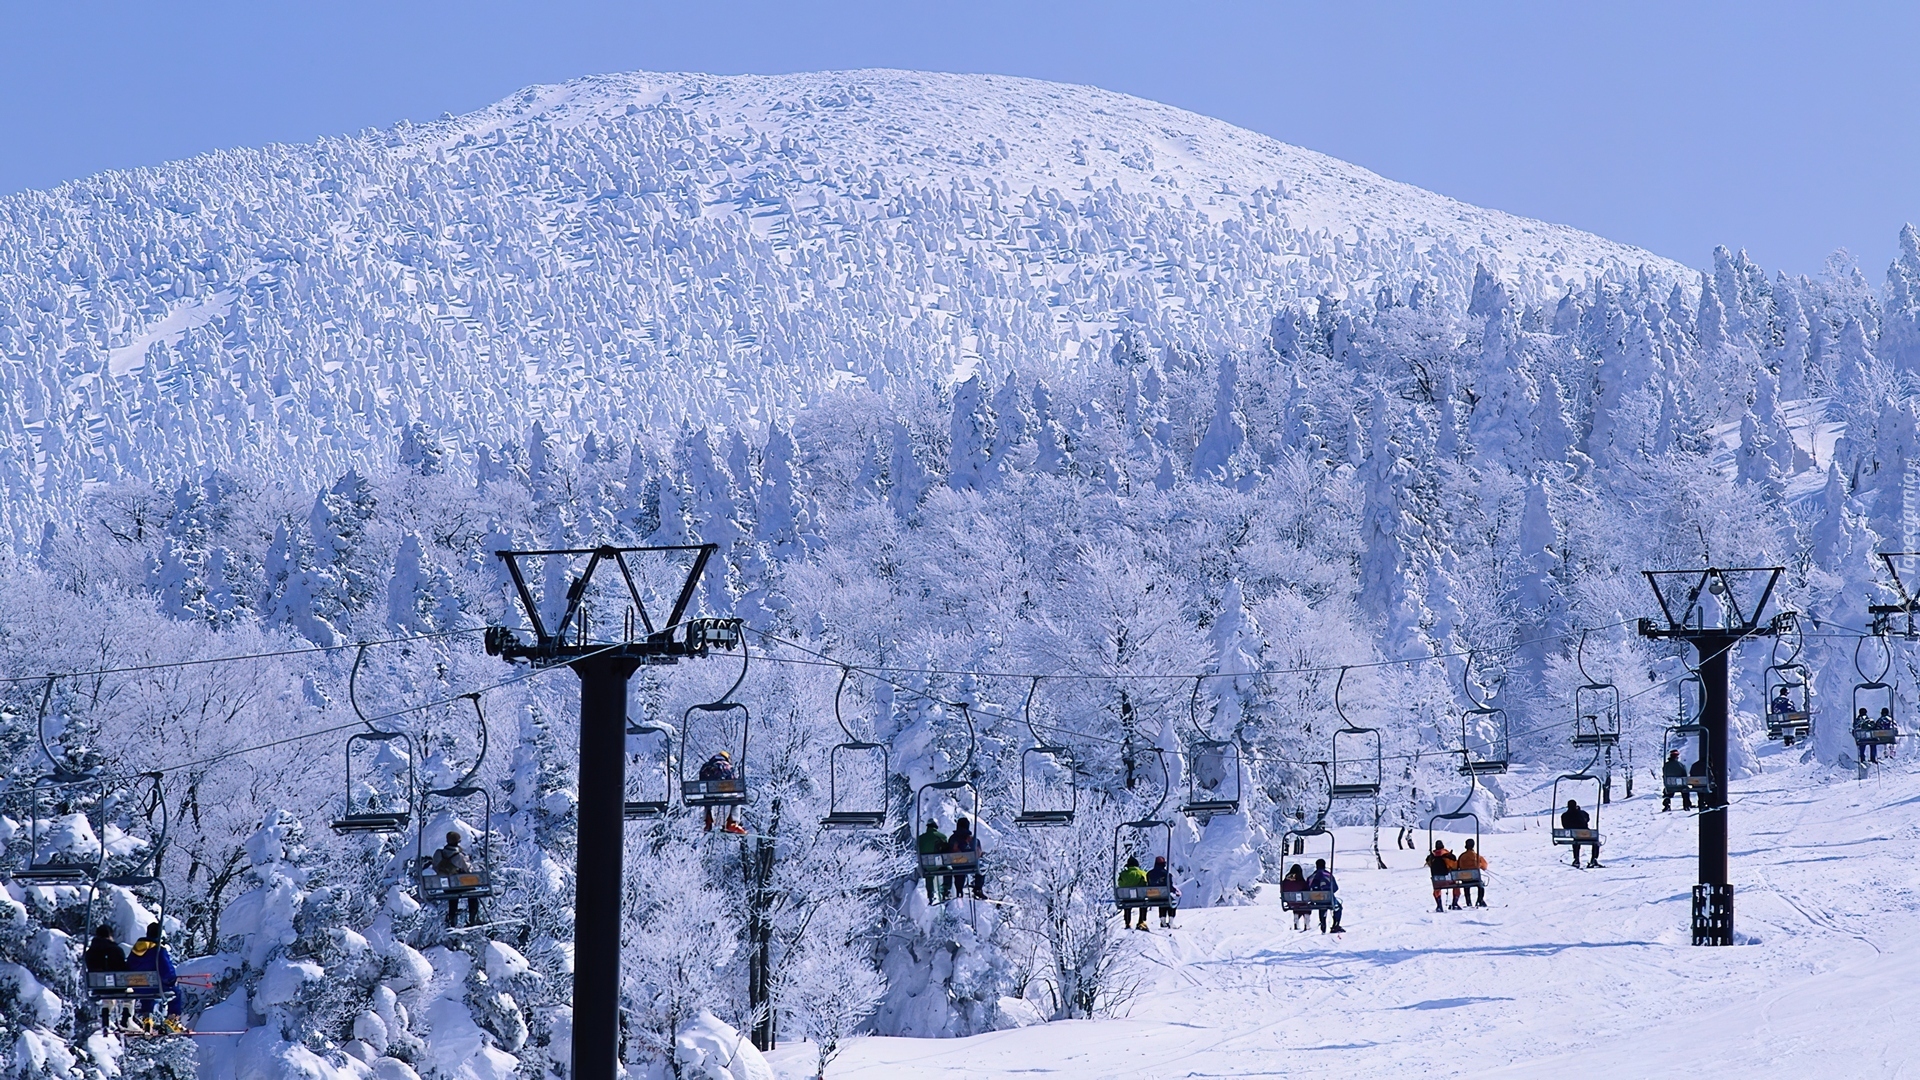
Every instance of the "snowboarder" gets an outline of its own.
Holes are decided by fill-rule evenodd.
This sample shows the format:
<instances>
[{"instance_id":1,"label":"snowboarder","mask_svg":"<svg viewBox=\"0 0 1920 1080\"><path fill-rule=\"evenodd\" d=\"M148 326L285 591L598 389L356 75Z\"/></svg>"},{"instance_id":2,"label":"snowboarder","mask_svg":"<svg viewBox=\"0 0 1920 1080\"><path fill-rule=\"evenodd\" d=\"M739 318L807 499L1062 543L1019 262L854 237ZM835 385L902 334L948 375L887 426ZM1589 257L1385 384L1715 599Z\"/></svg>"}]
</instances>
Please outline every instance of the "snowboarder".
<instances>
[{"instance_id":1,"label":"snowboarder","mask_svg":"<svg viewBox=\"0 0 1920 1080\"><path fill-rule=\"evenodd\" d=\"M960 816L956 822L954 831L948 842L947 849L950 854L959 854L969 852L977 853L982 849L978 839L973 833L969 819ZM984 900L984 875L978 871L978 860L976 855L974 872L972 876L972 895L975 899ZM962 870L953 875L953 885L956 896L966 892L967 874ZM1143 913L1141 928L1145 930Z\"/></svg>"},{"instance_id":2,"label":"snowboarder","mask_svg":"<svg viewBox=\"0 0 1920 1080\"><path fill-rule=\"evenodd\" d=\"M181 1022L181 997L177 987L177 972L169 952L164 944L161 925L156 922L148 924L145 936L136 941L127 962L127 971L151 971L157 973L160 982L159 995L155 997L141 997L138 1007L141 1028L152 1034L155 1028L152 1012L156 999L164 999L167 1004L164 1024L167 1031L177 1033L186 1031Z\"/></svg>"},{"instance_id":3,"label":"snowboarder","mask_svg":"<svg viewBox=\"0 0 1920 1080\"><path fill-rule=\"evenodd\" d=\"M127 970L127 957L124 948L118 944L111 925L100 924L83 955L85 970L90 974L98 972L123 972ZM107 998L102 1005L102 1030L120 1027L131 1029L135 1026L131 1008L120 1010L115 1006L126 1003Z\"/></svg>"},{"instance_id":4,"label":"snowboarder","mask_svg":"<svg viewBox=\"0 0 1920 1080\"><path fill-rule=\"evenodd\" d=\"M432 866L435 873L444 876L454 876L474 873L472 865L461 845L462 837L459 831L449 831L446 835L446 844L435 852L432 858ZM469 894L466 898L467 906L467 926L478 925L479 896ZM456 925L460 903L459 896L449 896L446 923L449 928Z\"/></svg>"},{"instance_id":5,"label":"snowboarder","mask_svg":"<svg viewBox=\"0 0 1920 1080\"><path fill-rule=\"evenodd\" d=\"M1460 908L1460 890L1453 882L1452 874L1457 865L1457 858L1446 846L1443 840L1436 840L1433 850L1425 860L1429 871L1436 912L1445 910L1441 898L1442 891L1451 887L1452 908Z\"/></svg>"},{"instance_id":6,"label":"snowboarder","mask_svg":"<svg viewBox=\"0 0 1920 1080\"><path fill-rule=\"evenodd\" d=\"M1671 750L1662 768L1663 778L1663 790L1662 811L1666 812L1671 810L1671 800L1676 789L1682 798L1684 811L1693 809L1690 792L1685 781L1688 771L1687 766L1680 760L1680 750Z\"/></svg>"},{"instance_id":7,"label":"snowboarder","mask_svg":"<svg viewBox=\"0 0 1920 1080\"><path fill-rule=\"evenodd\" d=\"M1590 828L1590 814L1580 807L1576 800L1569 799L1565 809L1560 816L1561 828L1571 830L1581 830ZM1591 844L1592 850L1587 864L1588 868L1599 867L1598 858L1600 846L1597 837ZM1577 842L1572 845L1572 865L1576 868L1580 867L1580 856L1583 843Z\"/></svg>"},{"instance_id":8,"label":"snowboarder","mask_svg":"<svg viewBox=\"0 0 1920 1080\"><path fill-rule=\"evenodd\" d=\"M1484 856L1476 849L1476 840L1467 839L1456 860L1457 871L1477 871L1480 876L1478 882L1464 885L1461 890L1469 907L1487 908L1485 900L1484 872L1489 864ZM1475 902L1475 892L1478 888L1478 898Z\"/></svg>"},{"instance_id":9,"label":"snowboarder","mask_svg":"<svg viewBox=\"0 0 1920 1080\"><path fill-rule=\"evenodd\" d=\"M917 851L922 856L943 854L947 851L948 837L939 828L937 819L929 819L924 830L917 839ZM946 874L922 872L928 903L935 903L936 878L939 878L940 900L946 899L951 890Z\"/></svg>"},{"instance_id":10,"label":"snowboarder","mask_svg":"<svg viewBox=\"0 0 1920 1080\"><path fill-rule=\"evenodd\" d=\"M1327 867L1325 859L1316 859L1316 870L1308 879L1308 888L1312 891L1326 891L1330 893L1337 894L1339 886L1333 872ZM1336 895L1332 899L1332 933L1342 933L1341 920L1344 905ZM1326 911L1322 909L1319 913L1319 924L1322 933L1328 932Z\"/></svg>"},{"instance_id":11,"label":"snowboarder","mask_svg":"<svg viewBox=\"0 0 1920 1080\"><path fill-rule=\"evenodd\" d=\"M1160 905L1158 913L1161 928L1171 930L1176 913L1179 890L1172 882L1170 869L1164 856L1157 856L1152 869L1147 872L1146 884L1153 887L1166 887L1174 903ZM1144 912L1142 918L1144 924Z\"/></svg>"},{"instance_id":12,"label":"snowboarder","mask_svg":"<svg viewBox=\"0 0 1920 1080\"><path fill-rule=\"evenodd\" d=\"M705 761L699 770L698 779L704 782L736 780L739 774L728 751L722 749ZM732 834L744 834L745 830L735 819L734 807L729 804L722 831ZM703 807L705 831L711 832L713 827L712 806Z\"/></svg>"},{"instance_id":13,"label":"snowboarder","mask_svg":"<svg viewBox=\"0 0 1920 1080\"><path fill-rule=\"evenodd\" d=\"M1283 898L1288 894L1293 893L1303 894L1308 891L1308 883L1301 866L1296 863L1291 866L1281 883ZM1303 931L1308 928L1312 909L1304 903L1294 903L1287 905L1293 917L1293 929Z\"/></svg>"},{"instance_id":14,"label":"snowboarder","mask_svg":"<svg viewBox=\"0 0 1920 1080\"><path fill-rule=\"evenodd\" d=\"M1123 868L1119 874L1116 883L1118 888L1137 888L1147 886L1149 882L1148 876L1140 866L1137 857L1129 855ZM1147 932L1147 909L1143 907L1136 908L1122 907L1123 927ZM1133 914L1138 911L1138 926L1134 925Z\"/></svg>"}]
</instances>

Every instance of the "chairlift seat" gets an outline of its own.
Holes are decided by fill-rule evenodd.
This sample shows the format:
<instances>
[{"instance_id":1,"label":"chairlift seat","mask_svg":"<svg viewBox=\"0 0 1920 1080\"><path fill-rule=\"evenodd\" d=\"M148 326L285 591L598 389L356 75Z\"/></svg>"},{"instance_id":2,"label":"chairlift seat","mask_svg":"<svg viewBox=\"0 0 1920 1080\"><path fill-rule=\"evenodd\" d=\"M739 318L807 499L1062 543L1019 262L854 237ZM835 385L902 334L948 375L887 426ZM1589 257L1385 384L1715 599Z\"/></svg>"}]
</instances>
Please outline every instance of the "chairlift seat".
<instances>
[{"instance_id":1,"label":"chairlift seat","mask_svg":"<svg viewBox=\"0 0 1920 1080\"><path fill-rule=\"evenodd\" d=\"M443 874L433 870L430 866L422 869L419 875L420 889L420 899L425 902L457 898L490 896L492 891L489 873L483 870L476 870L454 874Z\"/></svg>"},{"instance_id":2,"label":"chairlift seat","mask_svg":"<svg viewBox=\"0 0 1920 1080\"><path fill-rule=\"evenodd\" d=\"M70 864L45 864L31 866L14 872L12 876L18 882L36 885L73 885L85 883L91 879L92 875L88 867Z\"/></svg>"},{"instance_id":3,"label":"chairlift seat","mask_svg":"<svg viewBox=\"0 0 1920 1080\"><path fill-rule=\"evenodd\" d=\"M1590 844L1598 844L1601 839L1599 830L1592 828L1583 828L1573 829L1556 827L1552 831L1553 843L1557 845Z\"/></svg>"},{"instance_id":4,"label":"chairlift seat","mask_svg":"<svg viewBox=\"0 0 1920 1080\"><path fill-rule=\"evenodd\" d=\"M1861 746L1896 745L1899 733L1897 729L1880 727L1864 728L1856 727L1853 731L1853 737L1857 745Z\"/></svg>"},{"instance_id":5,"label":"chairlift seat","mask_svg":"<svg viewBox=\"0 0 1920 1080\"><path fill-rule=\"evenodd\" d=\"M108 1000L138 1000L144 998L158 998L161 994L161 985L158 971L90 971L86 973L86 983L89 994L95 1001Z\"/></svg>"},{"instance_id":6,"label":"chairlift seat","mask_svg":"<svg viewBox=\"0 0 1920 1080\"><path fill-rule=\"evenodd\" d=\"M823 829L853 829L876 828L885 824L887 814L883 811L875 810L839 810L829 814L820 822Z\"/></svg>"},{"instance_id":7,"label":"chairlift seat","mask_svg":"<svg viewBox=\"0 0 1920 1080\"><path fill-rule=\"evenodd\" d=\"M1165 885L1148 885L1146 886L1116 886L1115 891L1115 902L1117 907L1123 910L1161 906L1174 906L1176 902L1172 887Z\"/></svg>"},{"instance_id":8,"label":"chairlift seat","mask_svg":"<svg viewBox=\"0 0 1920 1080\"><path fill-rule=\"evenodd\" d=\"M1709 777L1691 774L1683 777L1663 776L1662 792L1664 797L1684 792L1703 793L1710 789Z\"/></svg>"},{"instance_id":9,"label":"chairlift seat","mask_svg":"<svg viewBox=\"0 0 1920 1080\"><path fill-rule=\"evenodd\" d=\"M1483 873L1478 867L1452 870L1447 876L1452 886L1484 886Z\"/></svg>"},{"instance_id":10,"label":"chairlift seat","mask_svg":"<svg viewBox=\"0 0 1920 1080\"><path fill-rule=\"evenodd\" d=\"M1236 815L1239 810L1239 803L1237 799L1230 800L1220 799L1194 799L1181 806L1181 813L1190 816Z\"/></svg>"},{"instance_id":11,"label":"chairlift seat","mask_svg":"<svg viewBox=\"0 0 1920 1080\"><path fill-rule=\"evenodd\" d=\"M747 802L746 781L744 775L731 778L711 780L686 780L682 782L683 802L689 806L718 806L739 805Z\"/></svg>"},{"instance_id":12,"label":"chairlift seat","mask_svg":"<svg viewBox=\"0 0 1920 1080\"><path fill-rule=\"evenodd\" d=\"M978 872L982 867L981 851L971 851L923 853L918 856L921 871L927 875Z\"/></svg>"},{"instance_id":13,"label":"chairlift seat","mask_svg":"<svg viewBox=\"0 0 1920 1080\"><path fill-rule=\"evenodd\" d=\"M1788 736L1801 737L1810 734L1811 713L1803 711L1769 713L1767 717L1767 730L1769 738L1776 739Z\"/></svg>"},{"instance_id":14,"label":"chairlift seat","mask_svg":"<svg viewBox=\"0 0 1920 1080\"><path fill-rule=\"evenodd\" d=\"M1379 783L1345 783L1332 785L1330 795L1335 799L1350 798L1371 798L1379 795L1380 787Z\"/></svg>"},{"instance_id":15,"label":"chairlift seat","mask_svg":"<svg viewBox=\"0 0 1920 1080\"><path fill-rule=\"evenodd\" d=\"M1460 774L1473 776L1506 774L1509 763L1505 760L1469 760L1462 764L1459 769Z\"/></svg>"},{"instance_id":16,"label":"chairlift seat","mask_svg":"<svg viewBox=\"0 0 1920 1080\"><path fill-rule=\"evenodd\" d=\"M1596 732L1589 731L1575 734L1571 743L1576 746L1606 746L1617 745L1619 741L1619 732L1604 731Z\"/></svg>"},{"instance_id":17,"label":"chairlift seat","mask_svg":"<svg viewBox=\"0 0 1920 1080\"><path fill-rule=\"evenodd\" d=\"M1022 827L1050 827L1070 825L1074 821L1075 811L1068 809L1031 809L1022 812L1015 819L1015 825Z\"/></svg>"},{"instance_id":18,"label":"chairlift seat","mask_svg":"<svg viewBox=\"0 0 1920 1080\"><path fill-rule=\"evenodd\" d=\"M1291 911L1297 912L1316 911L1331 911L1334 906L1334 893L1330 890L1307 890L1303 891L1282 891L1282 903Z\"/></svg>"},{"instance_id":19,"label":"chairlift seat","mask_svg":"<svg viewBox=\"0 0 1920 1080\"><path fill-rule=\"evenodd\" d=\"M628 820L637 820L663 817L668 813L669 805L665 800L634 800L623 802L623 817Z\"/></svg>"},{"instance_id":20,"label":"chairlift seat","mask_svg":"<svg viewBox=\"0 0 1920 1080\"><path fill-rule=\"evenodd\" d=\"M333 821L330 826L336 833L347 834L365 833L370 834L384 834L405 831L412 817L406 812L391 813L369 813L349 814Z\"/></svg>"}]
</instances>

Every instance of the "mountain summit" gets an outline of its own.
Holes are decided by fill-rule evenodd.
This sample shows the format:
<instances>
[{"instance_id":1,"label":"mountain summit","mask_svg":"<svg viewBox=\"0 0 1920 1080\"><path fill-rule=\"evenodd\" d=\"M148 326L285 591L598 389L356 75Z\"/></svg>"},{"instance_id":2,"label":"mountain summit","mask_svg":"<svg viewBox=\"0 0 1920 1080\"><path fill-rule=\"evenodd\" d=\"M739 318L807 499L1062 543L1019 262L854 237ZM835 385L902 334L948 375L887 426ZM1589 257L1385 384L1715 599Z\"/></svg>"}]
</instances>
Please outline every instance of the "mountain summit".
<instances>
[{"instance_id":1,"label":"mountain summit","mask_svg":"<svg viewBox=\"0 0 1920 1080\"><path fill-rule=\"evenodd\" d=\"M162 482L202 466L239 467L309 488L392 465L408 425L421 423L465 452L538 419L562 440L633 437L690 423L755 426L850 384L948 386L976 371L1064 373L1104 355L1121 336L1206 350L1258 345L1277 307L1294 298L1393 295L1464 306L1479 267L1491 268L1521 300L1541 300L1604 275L1688 279L1684 266L1570 229L1477 209L1202 116L1106 91L1013 78L877 71L756 77L628 73L529 89L471 116L298 145L218 152L165 166L105 174L0 202L0 534L34 537L47 518L66 519L84 486L130 478Z\"/></svg>"}]
</instances>

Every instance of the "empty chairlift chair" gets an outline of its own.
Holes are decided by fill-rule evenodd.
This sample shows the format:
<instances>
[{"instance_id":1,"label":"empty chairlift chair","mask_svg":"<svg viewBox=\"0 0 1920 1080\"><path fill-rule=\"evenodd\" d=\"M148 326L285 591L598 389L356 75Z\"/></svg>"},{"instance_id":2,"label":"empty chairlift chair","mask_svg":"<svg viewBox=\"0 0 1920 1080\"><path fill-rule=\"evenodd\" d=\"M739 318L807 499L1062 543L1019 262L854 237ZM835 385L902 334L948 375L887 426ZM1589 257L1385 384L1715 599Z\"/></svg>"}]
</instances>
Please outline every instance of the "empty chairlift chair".
<instances>
[{"instance_id":1,"label":"empty chairlift chair","mask_svg":"<svg viewBox=\"0 0 1920 1080\"><path fill-rule=\"evenodd\" d=\"M1604 747L1616 745L1620 742L1621 728L1620 695L1617 687L1612 683L1590 682L1576 687L1574 697L1576 723L1572 740L1573 745L1581 747Z\"/></svg>"},{"instance_id":2,"label":"empty chairlift chair","mask_svg":"<svg viewBox=\"0 0 1920 1080\"><path fill-rule=\"evenodd\" d=\"M819 827L831 830L869 829L883 827L887 818L886 786L890 773L890 754L885 744L856 737L847 724L841 710L841 698L852 670L843 666L841 679L835 695L835 718L847 739L829 749L829 808Z\"/></svg>"},{"instance_id":3,"label":"empty chairlift chair","mask_svg":"<svg viewBox=\"0 0 1920 1080\"><path fill-rule=\"evenodd\" d=\"M1330 799L1376 798L1382 786L1383 776L1382 736L1377 729L1354 726L1344 712L1341 690L1348 669L1343 666L1336 684L1333 703L1343 726L1333 732L1329 777Z\"/></svg>"},{"instance_id":4,"label":"empty chairlift chair","mask_svg":"<svg viewBox=\"0 0 1920 1080\"><path fill-rule=\"evenodd\" d=\"M83 886L102 872L105 854L101 833L96 830L85 807L97 804L104 796L104 781L79 773L57 772L36 778L29 793L27 864L14 870L11 876L21 884Z\"/></svg>"},{"instance_id":5,"label":"empty chairlift chair","mask_svg":"<svg viewBox=\"0 0 1920 1080\"><path fill-rule=\"evenodd\" d=\"M1071 752L1066 746L1047 743L1040 735L1032 720L1032 703L1040 681L1037 676L1033 681L1026 699L1024 715L1035 745L1023 750L1021 758L1021 809L1014 822L1024 828L1062 827L1073 823L1077 810L1078 785L1075 781Z\"/></svg>"},{"instance_id":6,"label":"empty chairlift chair","mask_svg":"<svg viewBox=\"0 0 1920 1080\"><path fill-rule=\"evenodd\" d=\"M1205 819L1218 815L1238 814L1240 807L1240 753L1238 745L1230 739L1215 738L1198 720L1198 697L1201 681L1197 678L1190 704L1190 720L1196 735L1186 746L1188 797L1180 809L1183 814Z\"/></svg>"},{"instance_id":7,"label":"empty chairlift chair","mask_svg":"<svg viewBox=\"0 0 1920 1080\"><path fill-rule=\"evenodd\" d=\"M653 722L630 722L626 728L628 764L623 812L625 820L645 820L664 817L670 809L672 784L672 755L673 731L666 725Z\"/></svg>"},{"instance_id":8,"label":"empty chairlift chair","mask_svg":"<svg viewBox=\"0 0 1920 1080\"><path fill-rule=\"evenodd\" d=\"M345 768L346 772L345 813L331 823L332 830L342 834L364 833L389 834L404 831L410 823L415 787L413 741L402 732L376 731L354 733L347 739ZM361 759L360 780L356 785L355 758Z\"/></svg>"},{"instance_id":9,"label":"empty chairlift chair","mask_svg":"<svg viewBox=\"0 0 1920 1080\"><path fill-rule=\"evenodd\" d=\"M1504 708L1487 706L1474 695L1470 675L1473 657L1470 652L1463 673L1463 692L1474 705L1462 712L1461 723L1462 733L1460 774L1471 777L1507 773L1510 760L1510 724Z\"/></svg>"}]
</instances>

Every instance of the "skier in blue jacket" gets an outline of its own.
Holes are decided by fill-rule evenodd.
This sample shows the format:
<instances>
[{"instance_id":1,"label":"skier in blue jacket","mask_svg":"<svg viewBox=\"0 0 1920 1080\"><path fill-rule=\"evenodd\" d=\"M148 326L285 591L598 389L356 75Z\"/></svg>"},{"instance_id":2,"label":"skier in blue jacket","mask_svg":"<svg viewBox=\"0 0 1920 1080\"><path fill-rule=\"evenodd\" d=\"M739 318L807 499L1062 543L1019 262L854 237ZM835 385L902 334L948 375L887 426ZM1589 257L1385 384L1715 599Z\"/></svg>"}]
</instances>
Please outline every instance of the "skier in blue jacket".
<instances>
[{"instance_id":1,"label":"skier in blue jacket","mask_svg":"<svg viewBox=\"0 0 1920 1080\"><path fill-rule=\"evenodd\" d=\"M1343 905L1337 894L1339 887L1333 872L1328 868L1325 859L1316 859L1316 869L1308 879L1308 887L1310 891L1326 891L1334 894L1332 910L1332 933L1342 933L1341 921ZM1328 932L1327 912L1323 909L1319 914L1319 923L1322 933Z\"/></svg>"},{"instance_id":2,"label":"skier in blue jacket","mask_svg":"<svg viewBox=\"0 0 1920 1080\"><path fill-rule=\"evenodd\" d=\"M157 922L148 924L146 935L135 942L127 961L127 971L154 971L159 975L159 996L167 1002L165 1025L170 1032L183 1032L184 1028L180 1020L182 1008L180 994L177 987L177 971L164 942L161 925ZM149 1031L153 1030L152 1013L155 997L142 997L138 1009L142 1024Z\"/></svg>"}]
</instances>

